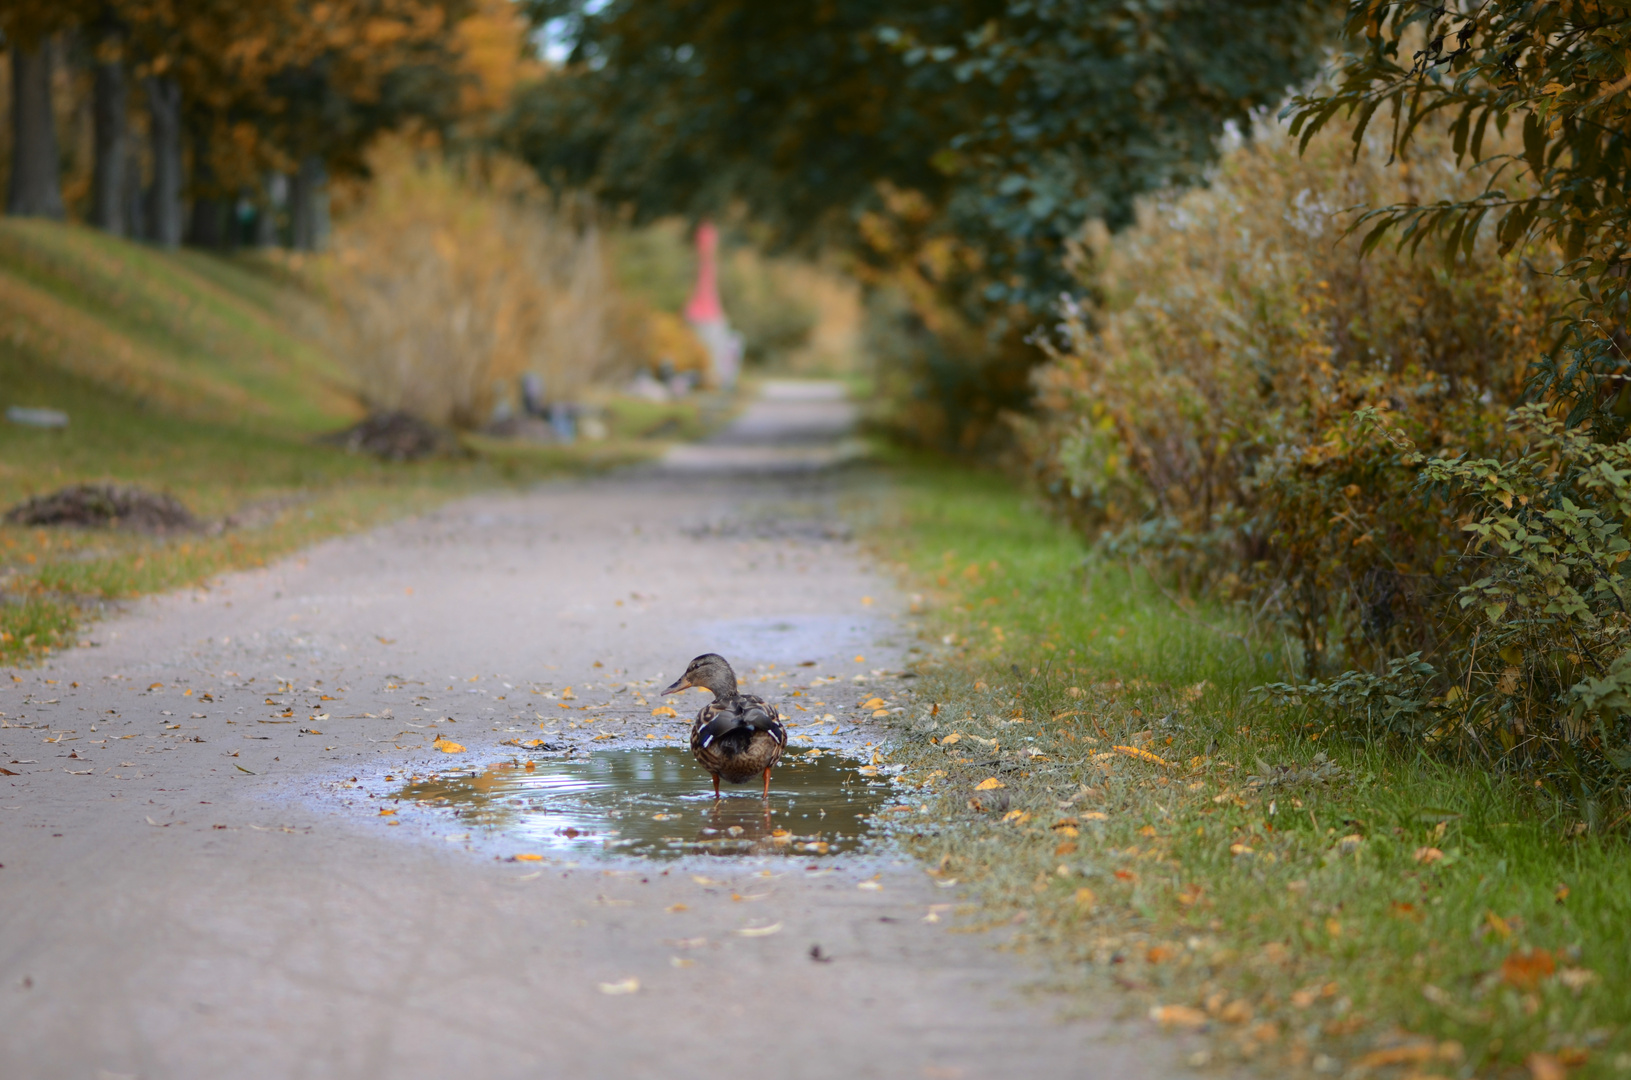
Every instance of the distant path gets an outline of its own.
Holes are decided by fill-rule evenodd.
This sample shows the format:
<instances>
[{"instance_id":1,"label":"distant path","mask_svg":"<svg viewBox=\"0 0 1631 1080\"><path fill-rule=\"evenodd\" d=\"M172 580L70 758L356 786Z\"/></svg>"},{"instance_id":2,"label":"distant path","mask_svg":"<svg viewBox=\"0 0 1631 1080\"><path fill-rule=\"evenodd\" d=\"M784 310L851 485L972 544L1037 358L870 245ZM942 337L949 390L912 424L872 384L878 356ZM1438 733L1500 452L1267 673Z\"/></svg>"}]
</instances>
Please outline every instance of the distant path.
<instances>
[{"instance_id":1,"label":"distant path","mask_svg":"<svg viewBox=\"0 0 1631 1080\"><path fill-rule=\"evenodd\" d=\"M876 737L850 722L863 695L909 705L898 671L909 634L891 585L868 569L837 526L833 502L851 480L818 469L843 457L850 408L828 390L782 384L707 445L678 452L656 471L465 499L436 513L323 545L263 571L230 575L215 588L151 599L90 631L98 646L69 652L1 689L0 820L0 1056L6 1076L196 1080L256 1078L519 1078L1136 1077L1175 1075L1176 1047L1150 1038L1147 1025L1057 1020L1058 1003L1023 990L1038 974L979 934L949 933L951 898L909 862L843 864L838 873L809 877L802 862L619 865L502 862L440 811L379 815L385 776L506 759L501 741L537 734L539 714L565 739L610 746L685 730L607 685L674 676L693 654L718 647L782 701L816 674L842 676L806 696L841 718L842 734L812 728L817 746L857 745ZM416 748L433 731L466 746L461 755ZM568 727L597 703L624 722ZM526 690L574 686L572 706ZM638 992L608 996L597 987L633 978ZM735 931L781 925L764 937Z\"/></svg>"}]
</instances>

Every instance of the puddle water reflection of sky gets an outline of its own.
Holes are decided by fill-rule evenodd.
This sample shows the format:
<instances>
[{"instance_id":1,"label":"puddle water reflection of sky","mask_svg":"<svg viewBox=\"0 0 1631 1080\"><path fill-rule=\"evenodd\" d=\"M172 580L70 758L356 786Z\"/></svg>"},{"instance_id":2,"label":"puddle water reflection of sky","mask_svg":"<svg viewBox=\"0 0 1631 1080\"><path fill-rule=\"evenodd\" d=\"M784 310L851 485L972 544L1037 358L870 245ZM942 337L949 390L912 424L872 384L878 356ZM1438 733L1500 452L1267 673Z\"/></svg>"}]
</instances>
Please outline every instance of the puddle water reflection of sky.
<instances>
[{"instance_id":1,"label":"puddle water reflection of sky","mask_svg":"<svg viewBox=\"0 0 1631 1080\"><path fill-rule=\"evenodd\" d=\"M393 792L391 797L452 813L465 828L515 843L517 851L671 857L700 855L785 854L806 857L865 850L881 835L875 816L892 800L893 786L886 777L865 774L857 761L834 754L786 759L773 770L770 801L762 800L758 781L732 790L716 803L708 776L683 749L612 751L491 766L485 770L414 779Z\"/></svg>"}]
</instances>

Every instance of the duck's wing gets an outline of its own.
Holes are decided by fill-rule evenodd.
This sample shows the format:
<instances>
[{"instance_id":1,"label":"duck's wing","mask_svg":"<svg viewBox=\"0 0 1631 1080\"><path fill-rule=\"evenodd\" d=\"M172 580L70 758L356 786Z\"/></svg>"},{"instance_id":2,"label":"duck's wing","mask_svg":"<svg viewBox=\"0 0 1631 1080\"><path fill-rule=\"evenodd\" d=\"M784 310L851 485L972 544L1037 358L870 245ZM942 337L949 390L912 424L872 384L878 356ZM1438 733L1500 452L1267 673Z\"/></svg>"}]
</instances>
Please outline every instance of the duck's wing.
<instances>
[{"instance_id":1,"label":"duck's wing","mask_svg":"<svg viewBox=\"0 0 1631 1080\"><path fill-rule=\"evenodd\" d=\"M786 730L776 706L756 696L748 695L739 695L737 703L743 714L743 723L757 731L766 731L772 734L781 745L785 746L787 742Z\"/></svg>"},{"instance_id":2,"label":"duck's wing","mask_svg":"<svg viewBox=\"0 0 1631 1080\"><path fill-rule=\"evenodd\" d=\"M691 729L690 738L693 745L707 745L702 739L705 731L727 711L722 703L716 699L703 706L699 711ZM714 732L708 738L708 742L722 734L727 727Z\"/></svg>"},{"instance_id":3,"label":"duck's wing","mask_svg":"<svg viewBox=\"0 0 1631 1080\"><path fill-rule=\"evenodd\" d=\"M706 749L717 739L729 732L740 728L770 732L780 745L786 746L787 734L777 709L762 699L751 695L739 695L727 702L715 701L704 707L699 713L692 730L692 745Z\"/></svg>"},{"instance_id":4,"label":"duck's wing","mask_svg":"<svg viewBox=\"0 0 1631 1080\"><path fill-rule=\"evenodd\" d=\"M742 725L742 715L733 702L724 702L717 700L703 707L699 712L691 734L692 747L706 749L717 739Z\"/></svg>"}]
</instances>

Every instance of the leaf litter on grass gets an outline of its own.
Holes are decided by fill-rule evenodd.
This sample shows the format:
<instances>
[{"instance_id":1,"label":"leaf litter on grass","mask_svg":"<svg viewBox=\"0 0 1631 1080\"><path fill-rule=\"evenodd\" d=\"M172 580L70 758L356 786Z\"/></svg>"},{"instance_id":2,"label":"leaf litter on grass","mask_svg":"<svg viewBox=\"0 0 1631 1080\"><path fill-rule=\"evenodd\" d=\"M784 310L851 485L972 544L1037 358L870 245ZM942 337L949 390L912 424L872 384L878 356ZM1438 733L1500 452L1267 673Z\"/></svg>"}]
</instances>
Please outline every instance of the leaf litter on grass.
<instances>
[{"instance_id":1,"label":"leaf litter on grass","mask_svg":"<svg viewBox=\"0 0 1631 1080\"><path fill-rule=\"evenodd\" d=\"M1281 675L1245 635L1228 637L1229 612L1191 619L1136 574L1085 556L1074 537L1021 504L1013 492L966 479L906 474L907 497L888 510L890 556L934 614L922 624L917 700L935 703L894 718L894 760L931 809L912 844L938 882L957 880L988 912L979 926L1018 926L1019 941L1058 959L1067 985L1114 988L1140 1001L1153 1022L1207 1031L1207 1059L1255 1059L1284 1072L1389 1069L1452 1075L1631 1064L1631 973L1621 959L1631 942L1631 859L1619 841L1552 825L1569 812L1555 797L1390 746L1331 744L1308 712L1264 705L1244 692ZM968 795L986 779L1002 783L1002 802ZM946 564L981 566L979 579L944 573Z\"/></svg>"}]
</instances>

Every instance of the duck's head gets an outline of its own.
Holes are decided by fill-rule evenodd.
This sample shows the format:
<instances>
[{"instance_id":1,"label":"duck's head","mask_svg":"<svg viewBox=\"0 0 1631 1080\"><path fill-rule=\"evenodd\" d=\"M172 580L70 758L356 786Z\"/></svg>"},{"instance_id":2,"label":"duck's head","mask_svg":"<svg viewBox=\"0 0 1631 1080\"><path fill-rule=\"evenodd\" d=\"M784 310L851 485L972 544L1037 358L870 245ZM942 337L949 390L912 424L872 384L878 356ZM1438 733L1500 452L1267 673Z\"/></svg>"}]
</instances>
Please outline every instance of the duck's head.
<instances>
[{"instance_id":1,"label":"duck's head","mask_svg":"<svg viewBox=\"0 0 1631 1080\"><path fill-rule=\"evenodd\" d=\"M732 698L737 692L737 681L733 669L723 657L713 652L696 657L690 662L684 674L662 693L667 696L692 687L701 687L710 690L717 699Z\"/></svg>"}]
</instances>

